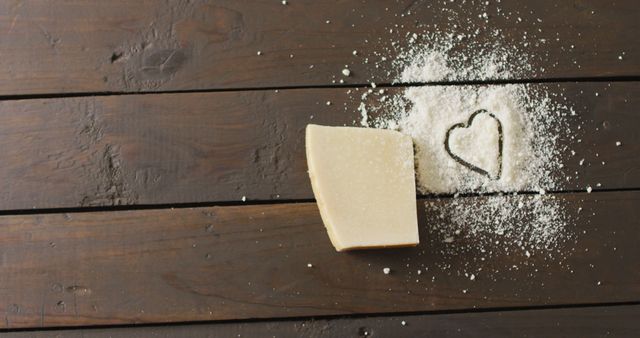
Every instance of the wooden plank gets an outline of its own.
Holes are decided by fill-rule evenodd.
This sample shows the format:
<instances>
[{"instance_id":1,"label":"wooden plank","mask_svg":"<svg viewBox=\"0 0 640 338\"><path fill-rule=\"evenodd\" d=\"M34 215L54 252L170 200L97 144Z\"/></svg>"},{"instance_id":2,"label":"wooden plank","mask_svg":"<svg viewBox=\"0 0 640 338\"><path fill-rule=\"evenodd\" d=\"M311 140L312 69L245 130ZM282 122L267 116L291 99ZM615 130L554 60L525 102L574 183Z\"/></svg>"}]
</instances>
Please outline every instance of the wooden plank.
<instances>
[{"instance_id":1,"label":"wooden plank","mask_svg":"<svg viewBox=\"0 0 640 338\"><path fill-rule=\"evenodd\" d=\"M633 302L640 300L639 240L640 191L566 194L556 195L566 205L567 217L574 220L567 230L573 236L548 254L541 251L525 258L524 250L504 250L517 244L500 241L504 238L497 236L481 246L469 237L461 237L452 244L444 241L436 229L450 221L438 217L431 210L451 207L452 199L433 200L429 208L418 202L422 244L415 248L337 253L330 244L314 203L215 207L201 208L4 216L0 217L0 311L4 316L0 326L7 328L167 322L425 311L546 305ZM488 197L456 199L456 203L485 203ZM504 199L527 199L524 195L510 196ZM465 272L476 272L475 280L465 276ZM388 275L381 272L385 266L393 270Z\"/></svg>"},{"instance_id":2,"label":"wooden plank","mask_svg":"<svg viewBox=\"0 0 640 338\"><path fill-rule=\"evenodd\" d=\"M396 52L390 52L386 61L375 67L385 50L408 45L406 35L415 31L469 33L478 28L480 33L473 39L477 42L494 40L492 29L501 29L506 45L519 45L523 52L534 55L533 69L523 77L564 78L604 76L640 76L640 47L636 42L640 12L634 0L608 1L588 0L575 4L552 1L512 1L485 3L441 2L433 3L411 0L362 2L353 0L328 3L310 0L289 1L285 7L278 1L199 0L195 1L51 1L27 0L18 2L5 1L0 4L0 70L0 95L124 91L142 91L318 85L330 85L346 64L354 71L349 83L390 82L396 73L390 66ZM400 40L398 45L391 47L392 40ZM359 52L357 58L352 55L353 49ZM526 37L531 43L523 45Z\"/></svg>"},{"instance_id":3,"label":"wooden plank","mask_svg":"<svg viewBox=\"0 0 640 338\"><path fill-rule=\"evenodd\" d=\"M622 305L580 308L488 312L480 313L434 314L359 318L321 319L266 322L195 324L189 325L112 328L17 332L3 334L4 338L43 337L71 338L92 337L99 338L186 337L305 337L440 337L444 338L463 337L492 337L496 338L529 337L570 337L583 338L608 336L615 337L633 337L640 329L637 319L640 315L640 305Z\"/></svg>"},{"instance_id":4,"label":"wooden plank","mask_svg":"<svg viewBox=\"0 0 640 338\"><path fill-rule=\"evenodd\" d=\"M112 96L9 101L0 102L0 152L4 155L0 165L0 210L130 204L155 204L201 202L238 201L244 196L249 200L294 199L313 199L307 174L304 150L304 127L309 123L332 125L351 125L359 118L358 103L346 89L299 89L295 90ZM637 82L611 83L571 83L535 85L553 95L562 93L579 115L570 120L570 130L558 138L566 144L575 133L583 142L570 145L577 155L564 152L565 166L559 177L572 176L578 171L578 179L565 183L560 189L584 189L588 184L597 189L640 188L640 137L636 130L640 122L640 87ZM615 146L616 140L624 144L620 147ZM583 157L584 165L578 165Z\"/></svg>"}]
</instances>

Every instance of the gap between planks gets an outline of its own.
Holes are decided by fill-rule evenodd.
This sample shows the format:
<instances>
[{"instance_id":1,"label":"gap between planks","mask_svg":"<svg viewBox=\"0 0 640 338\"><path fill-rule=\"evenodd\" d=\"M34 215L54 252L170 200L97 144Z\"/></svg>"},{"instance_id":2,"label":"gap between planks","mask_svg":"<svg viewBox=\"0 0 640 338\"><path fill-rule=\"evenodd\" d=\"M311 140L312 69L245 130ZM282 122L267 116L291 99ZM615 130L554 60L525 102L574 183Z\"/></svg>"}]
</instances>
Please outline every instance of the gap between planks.
<instances>
[{"instance_id":1,"label":"gap between planks","mask_svg":"<svg viewBox=\"0 0 640 338\"><path fill-rule=\"evenodd\" d=\"M316 203L315 199L312 198L308 199L288 199L266 200L248 200L245 202L235 200L233 201L218 201L187 203L161 204L147 204L93 207L56 208L44 209L30 209L0 210L0 216L25 215L43 215L48 214L104 212L109 211L115 212L120 211L152 210L181 209L211 207L238 206L273 205L311 203ZM444 194L420 195L415 196L418 201L423 200L461 198L465 198L518 195L538 195L540 192L532 191L516 191L514 192L467 193L455 195L453 194ZM620 188L616 189L602 189L594 190L590 193L583 190L549 190L544 195L556 195L581 193L588 194L594 194L610 192L640 191L640 188Z\"/></svg>"},{"instance_id":2,"label":"gap between planks","mask_svg":"<svg viewBox=\"0 0 640 338\"><path fill-rule=\"evenodd\" d=\"M589 304L566 304L541 306L512 307L476 309L400 312L335 315L274 318L258 318L204 321L165 322L149 323L103 325L44 327L7 329L0 327L0 333L39 332L74 331L85 330L114 329L133 329L179 327L233 324L246 324L291 323L303 321L317 321L321 320L328 321L363 319L381 319L393 317L418 317L474 314L487 315L509 312L529 313L538 311L559 310L587 310L591 309L627 307L636 308L640 311L640 301L634 302L597 303Z\"/></svg>"},{"instance_id":3,"label":"gap between planks","mask_svg":"<svg viewBox=\"0 0 640 338\"><path fill-rule=\"evenodd\" d=\"M144 91L130 92L116 91L90 92L46 93L4 95L0 95L0 101L29 100L63 98L92 97L117 96L138 95L152 95L175 94L231 92L260 91L286 90L305 89L354 89L371 87L371 83L351 83L349 84L313 85L301 85L262 87L215 88L196 89L174 90ZM375 83L377 88L419 87L422 86L452 86L491 85L530 84L567 83L592 82L631 82L640 81L640 76L608 76L592 77L584 76L586 77L546 78L506 79L451 81L415 82L411 83L397 82L391 83L387 82L379 83Z\"/></svg>"}]
</instances>

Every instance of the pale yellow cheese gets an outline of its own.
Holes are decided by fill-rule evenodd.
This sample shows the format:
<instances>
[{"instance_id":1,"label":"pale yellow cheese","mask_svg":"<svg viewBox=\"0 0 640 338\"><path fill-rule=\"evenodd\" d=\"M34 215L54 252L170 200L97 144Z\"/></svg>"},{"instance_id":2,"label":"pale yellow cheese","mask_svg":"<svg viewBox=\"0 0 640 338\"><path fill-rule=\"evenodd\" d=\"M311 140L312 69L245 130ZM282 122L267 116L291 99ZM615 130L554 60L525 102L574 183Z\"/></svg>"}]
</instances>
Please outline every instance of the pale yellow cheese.
<instances>
[{"instance_id":1,"label":"pale yellow cheese","mask_svg":"<svg viewBox=\"0 0 640 338\"><path fill-rule=\"evenodd\" d=\"M324 223L332 243L337 251L362 248L412 246L417 245L419 241L417 219L413 145L411 138L396 131L376 129L348 127L330 127L314 125L308 125L306 129L306 150L308 166L313 190Z\"/></svg>"}]
</instances>

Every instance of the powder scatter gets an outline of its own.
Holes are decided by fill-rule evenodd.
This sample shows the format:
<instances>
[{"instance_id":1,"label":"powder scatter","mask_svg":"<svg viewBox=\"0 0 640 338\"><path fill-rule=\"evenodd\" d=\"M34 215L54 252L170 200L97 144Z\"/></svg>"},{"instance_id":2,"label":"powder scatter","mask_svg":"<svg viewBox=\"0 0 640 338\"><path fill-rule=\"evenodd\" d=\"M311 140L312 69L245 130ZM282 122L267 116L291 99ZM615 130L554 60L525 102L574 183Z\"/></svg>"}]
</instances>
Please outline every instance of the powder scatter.
<instances>
[{"instance_id":1,"label":"powder scatter","mask_svg":"<svg viewBox=\"0 0 640 338\"><path fill-rule=\"evenodd\" d=\"M407 46L400 49L398 57L393 61L395 68L400 70L396 82L409 83L473 80L503 79L515 76L522 76L532 72L533 68L529 62L530 57L523 48L527 42L522 42L521 45L503 43L500 38L502 32L496 28L488 31L475 30L456 34L440 31L412 35ZM490 39L478 38L483 34L494 36ZM467 48L459 48L462 43Z\"/></svg>"},{"instance_id":2,"label":"powder scatter","mask_svg":"<svg viewBox=\"0 0 640 338\"><path fill-rule=\"evenodd\" d=\"M363 102L361 102L358 108L359 113L360 111L361 116L360 125L363 126L367 126L368 124L368 115L367 111L366 106Z\"/></svg>"},{"instance_id":3,"label":"powder scatter","mask_svg":"<svg viewBox=\"0 0 640 338\"><path fill-rule=\"evenodd\" d=\"M543 93L538 93L540 87L532 88L527 85L505 85L501 86L437 86L411 87L393 98L384 110L394 113L372 121L377 128L397 125L401 132L412 136L416 147L416 156L418 187L421 193L458 193L481 192L544 191L556 189L558 184L553 174L562 167L557 135L567 128L566 117L569 113L569 109L553 101ZM486 176L470 169L462 160L495 175ZM470 124L469 117L478 110L486 110L486 114L477 115ZM367 107L362 102L358 110L366 111ZM465 126L452 130L452 126L461 124ZM362 124L371 122L363 119ZM498 140L502 139L501 149ZM445 148L449 145L451 153Z\"/></svg>"},{"instance_id":4,"label":"powder scatter","mask_svg":"<svg viewBox=\"0 0 640 338\"><path fill-rule=\"evenodd\" d=\"M430 244L442 250L443 257L473 252L483 261L504 255L516 255L529 264L533 256L543 253L564 255L559 251L573 236L568 225L572 222L564 200L548 193L560 189L578 176L563 174L563 155L569 152L571 144L580 141L577 130L571 130L570 118L579 118L557 86L541 84L475 85L437 85L440 82L523 78L546 72L544 68L533 68L547 53L530 54L532 45L543 50L547 39L540 39L531 31L520 39L511 37L507 44L502 30L486 27L470 26L431 31L409 32L386 49L389 58L378 52L372 53L381 61L374 61L376 68L388 60L392 64L391 74L395 74L394 84L418 84L382 94L370 89L353 96L358 103L360 119L354 123L362 126L397 130L412 137L414 142L417 188L421 194L432 196L451 195L444 204L441 200L429 200L425 203ZM477 15L486 20L492 20L492 15L482 11ZM478 194L494 194L478 198ZM477 195L473 197L463 197L459 195ZM515 264L511 269L522 268Z\"/></svg>"},{"instance_id":5,"label":"powder scatter","mask_svg":"<svg viewBox=\"0 0 640 338\"><path fill-rule=\"evenodd\" d=\"M432 235L448 236L458 229L461 229L461 239L467 238L472 239L472 245L477 248L490 247L497 239L511 243L528 258L536 251L548 251L556 248L570 237L565 231L565 225L568 220L565 211L566 206L563 200L557 198L553 195L520 195L518 196L492 196L477 198L462 197L453 199L446 204L446 208L437 207L441 204L433 201L425 202L427 209L433 213L429 218L428 224L432 225Z\"/></svg>"}]
</instances>

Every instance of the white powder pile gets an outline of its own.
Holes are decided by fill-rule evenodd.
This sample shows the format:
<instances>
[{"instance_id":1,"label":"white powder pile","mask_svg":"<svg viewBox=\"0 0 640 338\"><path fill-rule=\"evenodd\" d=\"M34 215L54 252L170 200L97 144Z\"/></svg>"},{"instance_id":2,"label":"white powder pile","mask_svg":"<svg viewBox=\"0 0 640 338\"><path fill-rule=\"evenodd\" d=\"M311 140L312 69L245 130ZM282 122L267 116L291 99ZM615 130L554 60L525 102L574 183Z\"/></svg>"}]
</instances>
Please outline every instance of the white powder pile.
<instances>
[{"instance_id":1,"label":"white powder pile","mask_svg":"<svg viewBox=\"0 0 640 338\"><path fill-rule=\"evenodd\" d=\"M426 194L454 194L448 203L425 202L430 233L452 248L451 253L471 250L458 247L457 235L473 239L460 242L475 249L495 246L500 239L528 255L538 251L551 251L572 236L566 230L568 221L563 200L545 193L558 188L563 166L558 138L561 133L571 132L566 119L574 111L546 93L541 85L431 85L407 88L393 95L371 88L359 97L360 126L396 129L413 137L416 150L416 173L419 192ZM408 35L409 47L399 51L394 63L398 83L406 83L508 78L531 72L531 56L520 51L529 41L520 46L503 44L499 30L495 31L492 39L483 39L482 45L473 41L473 35L439 34ZM469 194L499 193L485 198L457 197L460 193ZM535 195L513 196L514 192L535 192Z\"/></svg>"},{"instance_id":2,"label":"white powder pile","mask_svg":"<svg viewBox=\"0 0 640 338\"><path fill-rule=\"evenodd\" d=\"M569 110L537 94L533 97L526 85L507 85L503 86L433 86L409 88L398 98L409 103L409 108L399 113L392 121L403 132L412 136L416 147L417 174L420 192L425 193L452 193L550 190L557 187L552 174L562 167L557 144L558 131L567 127L563 115L569 114Z\"/></svg>"},{"instance_id":3,"label":"white powder pile","mask_svg":"<svg viewBox=\"0 0 640 338\"><path fill-rule=\"evenodd\" d=\"M408 88L388 101L385 108L396 113L373 122L390 126L412 136L416 150L416 173L419 192L426 194L454 194L454 199L441 208L427 202L427 213L440 218L431 222L443 241L454 239L457 231L474 239L464 243L478 247L494 245L496 238L511 242L529 252L549 251L570 237L565 230L568 219L565 215L563 200L543 194L558 187L558 172L563 168L558 138L560 132L568 128L566 116L571 114L571 109L550 99L546 94L527 85L495 85L491 86L425 86ZM487 198L456 198L458 194L518 192L533 191L537 195L519 196L495 196Z\"/></svg>"}]
</instances>

